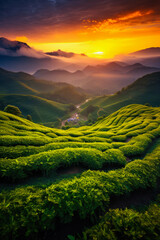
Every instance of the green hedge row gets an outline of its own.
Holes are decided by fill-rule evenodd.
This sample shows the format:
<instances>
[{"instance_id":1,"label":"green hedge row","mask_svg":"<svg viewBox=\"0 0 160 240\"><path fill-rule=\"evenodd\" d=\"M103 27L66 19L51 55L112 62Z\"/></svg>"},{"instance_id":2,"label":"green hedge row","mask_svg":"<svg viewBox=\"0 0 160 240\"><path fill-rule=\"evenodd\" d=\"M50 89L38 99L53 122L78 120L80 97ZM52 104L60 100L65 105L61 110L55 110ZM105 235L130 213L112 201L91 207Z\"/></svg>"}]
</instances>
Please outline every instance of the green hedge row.
<instances>
[{"instance_id":1,"label":"green hedge row","mask_svg":"<svg viewBox=\"0 0 160 240\"><path fill-rule=\"evenodd\" d=\"M1 158L16 158L24 156L27 156L51 150L61 149L68 148L94 148L101 151L105 151L113 147L111 146L113 145L106 143L100 143L102 142L96 143L70 142L57 142L55 143L50 143L43 146L26 146L22 145L12 146L1 146L0 149L0 154Z\"/></svg>"},{"instance_id":2,"label":"green hedge row","mask_svg":"<svg viewBox=\"0 0 160 240\"><path fill-rule=\"evenodd\" d=\"M137 156L143 154L149 146L151 144L152 140L153 137L148 134L142 134L144 135L137 136L131 139L131 141L127 142L129 143L125 145L120 147L119 149L123 152L125 156L130 157Z\"/></svg>"},{"instance_id":3,"label":"green hedge row","mask_svg":"<svg viewBox=\"0 0 160 240\"><path fill-rule=\"evenodd\" d=\"M38 238L38 232L43 232L47 230L55 230L55 224L58 218L62 222L70 222L76 212L81 218L86 218L87 216L94 215L95 211L100 207L104 212L107 206L108 207L111 195L121 195L132 192L135 190L142 188L152 187L156 186L156 182L160 175L160 148L156 148L152 154L147 155L144 160L136 160L126 165L124 169L113 171L107 173L98 171L89 171L85 172L78 178L76 177L69 180L64 180L45 188L28 187L18 188L15 190L0 194L0 203L1 201L0 209L1 213L0 217L1 227L1 238L5 240L8 236L12 236L12 239L20 238L23 232L23 239L26 239L30 237L34 238Z\"/></svg>"},{"instance_id":4,"label":"green hedge row","mask_svg":"<svg viewBox=\"0 0 160 240\"><path fill-rule=\"evenodd\" d=\"M26 157L22 157L15 159L2 159L0 162L0 178L6 178L14 180L21 179L34 174L37 172L43 174L47 175L51 170L56 170L61 167L67 167L75 165L80 165L87 168L94 169L102 169L103 165L108 166L111 164L117 166L125 166L126 160L123 154L120 150L112 149L108 150L103 153L97 149L85 148L67 148L63 149L53 150L37 154Z\"/></svg>"},{"instance_id":5,"label":"green hedge row","mask_svg":"<svg viewBox=\"0 0 160 240\"><path fill-rule=\"evenodd\" d=\"M44 137L25 136L12 136L6 135L4 136L0 136L0 146L11 146L22 145L29 146L27 145L39 146L49 143L53 141L51 138L43 136Z\"/></svg>"}]
</instances>

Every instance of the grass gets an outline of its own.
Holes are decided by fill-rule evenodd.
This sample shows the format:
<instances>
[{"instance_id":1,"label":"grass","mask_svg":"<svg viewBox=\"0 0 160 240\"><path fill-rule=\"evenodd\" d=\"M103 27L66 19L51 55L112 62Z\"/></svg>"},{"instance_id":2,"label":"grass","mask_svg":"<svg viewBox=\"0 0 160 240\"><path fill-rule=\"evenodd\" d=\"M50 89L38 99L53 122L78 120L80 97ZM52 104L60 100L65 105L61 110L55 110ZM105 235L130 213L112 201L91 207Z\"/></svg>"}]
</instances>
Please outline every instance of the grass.
<instances>
[{"instance_id":1,"label":"grass","mask_svg":"<svg viewBox=\"0 0 160 240\"><path fill-rule=\"evenodd\" d=\"M45 239L45 233L52 232L56 240L57 220L63 227L67 223L74 224L75 215L79 220L89 221L96 218L98 222L96 226L84 232L84 239L103 239L103 234L105 239L118 239L119 235L124 239L136 239L134 234L135 228L131 228L132 224L132 219L138 223L139 238L143 229L147 229L153 238L159 236L157 230L159 225L153 220L153 229L149 223L151 219L156 219L156 211L159 212L159 204L153 210L149 207L144 214L134 210L108 210L112 196L114 196L118 198L142 189L156 188L158 179L160 178L160 108L141 105L137 104L133 104L122 108L103 119L90 126L85 126L66 130L50 128L34 123L20 117L4 112L0 111L0 122L1 126L0 135L0 177L3 183L3 190L0 196L0 210L1 232L0 237L5 240L12 239ZM75 166L83 167L86 171L73 177L57 175L57 170L62 168L66 170ZM128 236L126 231L122 230L124 226L129 226ZM144 223L145 217L148 217L147 224L148 227L145 228ZM105 214L104 219L99 219L99 213ZM105 172L104 170L111 167L113 170ZM15 188L10 190L10 184ZM25 185L25 181L31 184ZM127 161L129 157L131 161ZM123 226L120 222L124 222Z\"/></svg>"}]
</instances>

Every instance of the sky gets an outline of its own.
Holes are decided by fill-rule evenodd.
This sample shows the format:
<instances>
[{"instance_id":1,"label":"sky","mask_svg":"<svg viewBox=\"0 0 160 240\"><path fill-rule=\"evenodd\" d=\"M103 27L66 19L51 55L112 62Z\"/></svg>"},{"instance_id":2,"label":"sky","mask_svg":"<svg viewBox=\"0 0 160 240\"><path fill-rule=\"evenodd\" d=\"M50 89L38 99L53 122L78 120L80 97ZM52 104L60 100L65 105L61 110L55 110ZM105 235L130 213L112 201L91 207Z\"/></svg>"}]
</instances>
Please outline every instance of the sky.
<instances>
[{"instance_id":1,"label":"sky","mask_svg":"<svg viewBox=\"0 0 160 240\"><path fill-rule=\"evenodd\" d=\"M132 1L128 0L15 0L1 0L0 7L0 35L7 38L14 40L24 41L34 48L45 51L55 51L59 49L66 51L71 51L77 53L84 53L90 57L105 58L113 58L115 55L124 54L149 47L160 47L160 0L136 0Z\"/></svg>"}]
</instances>

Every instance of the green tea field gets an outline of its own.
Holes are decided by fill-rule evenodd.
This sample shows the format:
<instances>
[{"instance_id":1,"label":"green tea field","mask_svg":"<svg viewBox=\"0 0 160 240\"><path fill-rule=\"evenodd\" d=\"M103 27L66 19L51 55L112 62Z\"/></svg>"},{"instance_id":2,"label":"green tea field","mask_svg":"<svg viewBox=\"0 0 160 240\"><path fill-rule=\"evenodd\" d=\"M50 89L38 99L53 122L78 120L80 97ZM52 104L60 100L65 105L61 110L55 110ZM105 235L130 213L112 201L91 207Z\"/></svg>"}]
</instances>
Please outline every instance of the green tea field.
<instances>
[{"instance_id":1,"label":"green tea field","mask_svg":"<svg viewBox=\"0 0 160 240\"><path fill-rule=\"evenodd\" d=\"M136 240L140 239L155 240L160 239L160 158L160 107L153 107L136 104L132 104L122 108L92 125L69 129L65 130L47 127L8 113L0 111L0 209L0 239L7 240L52 240L81 240L101 240L105 239L114 240Z\"/></svg>"}]
</instances>

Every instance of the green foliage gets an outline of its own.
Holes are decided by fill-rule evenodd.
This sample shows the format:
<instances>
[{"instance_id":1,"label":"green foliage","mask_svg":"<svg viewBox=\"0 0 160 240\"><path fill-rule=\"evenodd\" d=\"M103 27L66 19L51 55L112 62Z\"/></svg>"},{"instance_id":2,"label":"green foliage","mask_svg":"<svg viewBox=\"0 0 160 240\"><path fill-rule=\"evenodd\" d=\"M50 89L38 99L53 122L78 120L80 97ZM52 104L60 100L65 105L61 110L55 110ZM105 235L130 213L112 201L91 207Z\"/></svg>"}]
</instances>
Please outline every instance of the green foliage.
<instances>
[{"instance_id":1,"label":"green foliage","mask_svg":"<svg viewBox=\"0 0 160 240\"><path fill-rule=\"evenodd\" d=\"M113 240L125 239L129 240L131 239L135 240L142 239L146 239L150 240L151 239L155 240L159 239L160 235L160 217L159 219L160 211L160 204L158 203L159 204L154 204L150 205L148 209L144 213L140 213L134 210L130 209L124 209L126 210L119 209L109 210L109 212L101 219L100 223L90 229L86 230L83 234L83 239L87 240L96 239L94 240L105 239L111 239L109 240L115 239Z\"/></svg>"},{"instance_id":2,"label":"green foliage","mask_svg":"<svg viewBox=\"0 0 160 240\"><path fill-rule=\"evenodd\" d=\"M22 157L14 159L5 159L0 161L0 177L9 179L13 180L18 179L25 178L30 175L37 173L35 172L41 173L46 175L52 170L56 170L61 167L67 167L80 165L86 168L93 169L101 169L103 165L108 166L111 164L119 166L125 166L126 162L125 158L121 151L114 149L108 150L104 153L96 149L86 148L73 148L69 148L54 150L37 154L32 155L28 157Z\"/></svg>"},{"instance_id":3,"label":"green foliage","mask_svg":"<svg viewBox=\"0 0 160 240\"><path fill-rule=\"evenodd\" d=\"M1 206L0 204L1 216L1 237L4 239L12 233L15 239L20 230L21 231L26 232L25 236L29 236L36 237L39 230L43 231L52 229L53 230L55 226L54 224L57 217L61 219L62 222L70 222L76 211L82 219L94 214L97 208L100 208L104 211L109 204L110 196L113 195L117 196L125 194L141 188L154 187L158 178L160 177L160 149L159 147L150 154L143 160L136 160L126 165L124 169L113 171L107 173L98 171L89 171L85 172L78 178L74 178L70 180L64 180L45 188L24 187L20 188L0 194ZM13 218L8 216L15 216Z\"/></svg>"},{"instance_id":4,"label":"green foliage","mask_svg":"<svg viewBox=\"0 0 160 240\"><path fill-rule=\"evenodd\" d=\"M116 149L110 149L106 151L105 150L106 162L106 163L110 163L122 166L125 166L127 162L126 163L126 159L124 155L120 150Z\"/></svg>"},{"instance_id":5,"label":"green foliage","mask_svg":"<svg viewBox=\"0 0 160 240\"><path fill-rule=\"evenodd\" d=\"M21 112L22 113L18 107L11 105L7 105L4 109L4 111L18 116L21 116Z\"/></svg>"}]
</instances>

